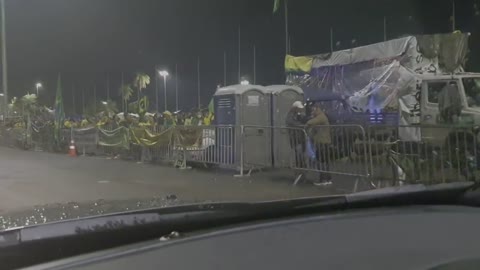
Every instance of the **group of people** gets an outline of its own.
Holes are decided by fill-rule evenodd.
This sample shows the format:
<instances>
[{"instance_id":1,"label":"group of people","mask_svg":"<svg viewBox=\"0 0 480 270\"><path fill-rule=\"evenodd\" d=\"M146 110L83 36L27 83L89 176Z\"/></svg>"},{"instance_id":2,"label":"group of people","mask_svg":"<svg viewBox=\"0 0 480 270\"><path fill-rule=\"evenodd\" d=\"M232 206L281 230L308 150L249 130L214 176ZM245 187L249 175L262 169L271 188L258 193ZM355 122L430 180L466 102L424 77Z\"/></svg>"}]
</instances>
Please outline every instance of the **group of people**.
<instances>
[{"instance_id":1,"label":"group of people","mask_svg":"<svg viewBox=\"0 0 480 270\"><path fill-rule=\"evenodd\" d=\"M169 124L173 125L196 126L207 126L212 125L214 118L214 114L207 110L203 111L181 112L173 115L168 111L162 114L168 118Z\"/></svg>"},{"instance_id":2,"label":"group of people","mask_svg":"<svg viewBox=\"0 0 480 270\"><path fill-rule=\"evenodd\" d=\"M179 125L192 126L206 126L213 124L214 118L214 113L207 111L198 111L171 113L170 111L166 111L160 114L147 113L141 117L137 114L126 114L120 113L112 116L100 115L96 117L68 118L64 120L64 128L77 128L100 127L110 126L111 127L118 127L123 126L127 127L146 126L152 127L154 126L158 126L166 128Z\"/></svg>"},{"instance_id":3,"label":"group of people","mask_svg":"<svg viewBox=\"0 0 480 270\"><path fill-rule=\"evenodd\" d=\"M322 186L331 184L331 174L329 173L330 157L330 152L332 144L329 119L318 103L312 103L305 106L300 100L293 103L286 117L286 125L289 129L289 137L290 145L294 152L295 156L295 164L296 168L307 168L307 164L309 164L313 161L319 173L319 179L313 184ZM300 180L304 175L298 172L296 181Z\"/></svg>"}]
</instances>

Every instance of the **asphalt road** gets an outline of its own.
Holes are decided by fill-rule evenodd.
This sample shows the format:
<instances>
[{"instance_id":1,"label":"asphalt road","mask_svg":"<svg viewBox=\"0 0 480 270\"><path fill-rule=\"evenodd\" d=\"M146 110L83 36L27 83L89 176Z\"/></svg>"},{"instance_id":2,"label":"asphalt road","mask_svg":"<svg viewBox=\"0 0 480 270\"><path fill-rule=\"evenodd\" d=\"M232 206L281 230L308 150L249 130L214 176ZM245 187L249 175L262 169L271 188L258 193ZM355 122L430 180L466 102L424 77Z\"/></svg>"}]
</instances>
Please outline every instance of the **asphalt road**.
<instances>
[{"instance_id":1,"label":"asphalt road","mask_svg":"<svg viewBox=\"0 0 480 270\"><path fill-rule=\"evenodd\" d=\"M0 147L0 214L35 206L56 203L79 202L89 202L101 199L106 200L125 200L174 195L179 200L187 202L212 201L252 201L282 199L338 193L330 188L321 188L308 184L292 187L292 172L260 173L254 174L250 177L238 178L233 176L235 172L222 170L207 170L201 169L179 170L167 165L139 164L131 161L113 160L102 157L83 157L73 158L66 155L27 151Z\"/></svg>"}]
</instances>

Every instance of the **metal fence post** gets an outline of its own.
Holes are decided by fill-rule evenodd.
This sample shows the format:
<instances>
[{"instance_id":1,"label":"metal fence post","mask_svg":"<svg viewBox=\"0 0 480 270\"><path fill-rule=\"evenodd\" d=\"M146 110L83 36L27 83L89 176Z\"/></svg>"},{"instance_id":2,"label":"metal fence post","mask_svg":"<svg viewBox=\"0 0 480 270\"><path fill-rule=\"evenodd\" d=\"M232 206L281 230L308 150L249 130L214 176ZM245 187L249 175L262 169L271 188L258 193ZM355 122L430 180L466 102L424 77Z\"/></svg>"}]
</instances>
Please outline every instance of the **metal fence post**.
<instances>
[{"instance_id":1,"label":"metal fence post","mask_svg":"<svg viewBox=\"0 0 480 270\"><path fill-rule=\"evenodd\" d=\"M99 127L95 127L96 132L95 133L95 141L96 151L94 152L98 153L99 149Z\"/></svg>"},{"instance_id":2,"label":"metal fence post","mask_svg":"<svg viewBox=\"0 0 480 270\"><path fill-rule=\"evenodd\" d=\"M244 132L244 125L241 125L240 128L241 132L240 133L240 173L233 176L236 177L243 177L244 175L244 140L245 135Z\"/></svg>"}]
</instances>

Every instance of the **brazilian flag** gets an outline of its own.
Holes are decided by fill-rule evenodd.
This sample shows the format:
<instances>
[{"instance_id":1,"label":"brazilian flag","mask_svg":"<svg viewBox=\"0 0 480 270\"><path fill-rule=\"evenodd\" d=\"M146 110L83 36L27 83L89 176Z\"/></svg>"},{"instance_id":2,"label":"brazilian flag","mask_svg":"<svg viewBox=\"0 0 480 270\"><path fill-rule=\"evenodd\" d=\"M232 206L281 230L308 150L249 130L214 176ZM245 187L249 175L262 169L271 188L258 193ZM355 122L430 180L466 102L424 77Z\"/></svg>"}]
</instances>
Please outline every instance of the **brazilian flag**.
<instances>
[{"instance_id":1,"label":"brazilian flag","mask_svg":"<svg viewBox=\"0 0 480 270\"><path fill-rule=\"evenodd\" d=\"M54 106L55 112L54 131L54 135L55 141L56 142L58 146L60 142L60 133L65 117L63 99L62 94L61 79L61 75L59 74L58 76L55 103L55 108Z\"/></svg>"},{"instance_id":2,"label":"brazilian flag","mask_svg":"<svg viewBox=\"0 0 480 270\"><path fill-rule=\"evenodd\" d=\"M140 115L144 115L147 111L149 106L149 102L147 96L144 96L144 97L140 99L138 103L139 111L138 111Z\"/></svg>"}]
</instances>

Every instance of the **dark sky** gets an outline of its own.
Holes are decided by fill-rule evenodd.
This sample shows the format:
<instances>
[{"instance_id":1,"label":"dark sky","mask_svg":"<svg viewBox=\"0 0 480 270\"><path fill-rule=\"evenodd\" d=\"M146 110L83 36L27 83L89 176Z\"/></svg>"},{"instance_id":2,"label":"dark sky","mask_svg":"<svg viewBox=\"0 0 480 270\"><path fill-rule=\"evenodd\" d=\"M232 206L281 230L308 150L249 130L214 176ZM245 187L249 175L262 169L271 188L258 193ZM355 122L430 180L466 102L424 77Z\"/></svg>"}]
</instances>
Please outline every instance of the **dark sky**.
<instances>
[{"instance_id":1,"label":"dark sky","mask_svg":"<svg viewBox=\"0 0 480 270\"><path fill-rule=\"evenodd\" d=\"M186 109L196 105L196 74L197 56L201 62L201 78L202 104L207 104L218 83L223 83L223 53L227 54L227 84L236 84L238 73L238 27L241 26L241 75L253 77L253 44L257 52L257 83L266 85L283 83L284 37L284 22L283 9L277 14L272 14L273 0L6 0L7 31L10 96L33 92L35 81L42 81L45 86L41 94L41 100L52 104L57 74L61 71L67 112L72 110L72 88L79 105L83 89L87 100L92 98L95 83L99 99L105 99L107 74L110 79L110 95L117 97L122 71L126 82L130 81L136 71L147 72L152 78L152 83L146 91L153 105L155 88L154 69L155 65L167 68L172 73L178 63L180 107ZM292 54L297 55L315 54L330 51L329 29L333 26L336 49L344 49L352 46L352 39L356 40L355 46L378 42L383 40L383 17L387 18L388 39L407 34L446 32L451 30L451 0L289 0L289 14ZM478 18L475 14L474 0L457 0L457 28L472 32L473 47L480 47ZM170 110L174 103L174 80L170 79L168 85ZM472 54L473 63L478 63L479 55ZM160 96L163 97L163 85L159 84Z\"/></svg>"}]
</instances>

